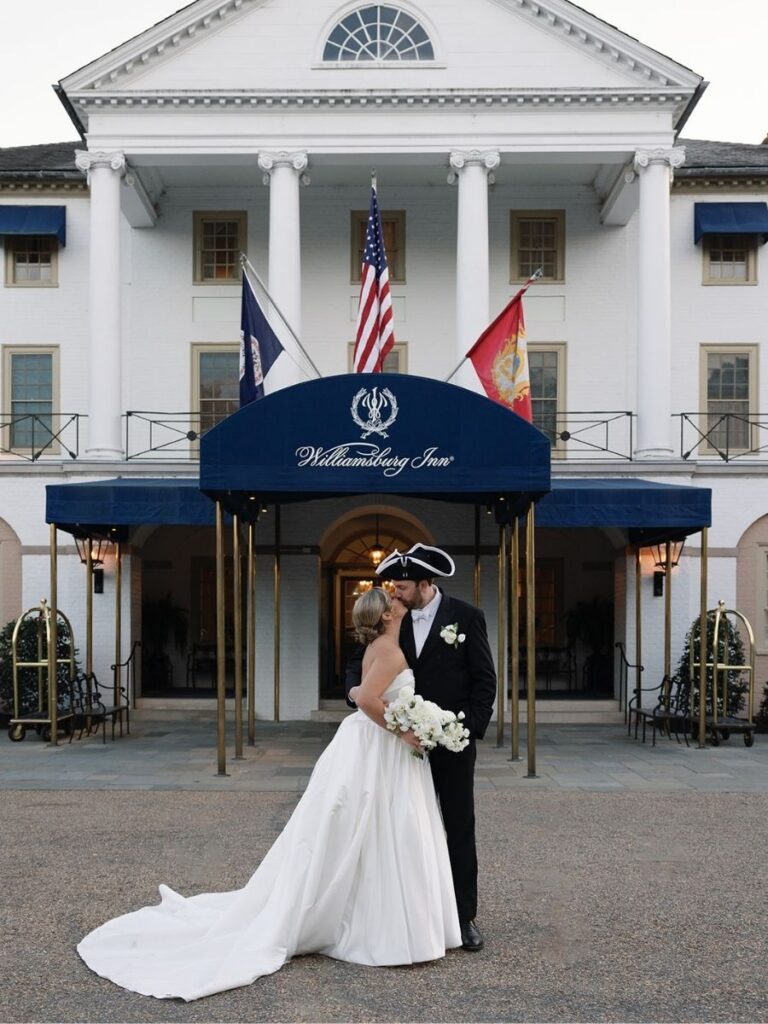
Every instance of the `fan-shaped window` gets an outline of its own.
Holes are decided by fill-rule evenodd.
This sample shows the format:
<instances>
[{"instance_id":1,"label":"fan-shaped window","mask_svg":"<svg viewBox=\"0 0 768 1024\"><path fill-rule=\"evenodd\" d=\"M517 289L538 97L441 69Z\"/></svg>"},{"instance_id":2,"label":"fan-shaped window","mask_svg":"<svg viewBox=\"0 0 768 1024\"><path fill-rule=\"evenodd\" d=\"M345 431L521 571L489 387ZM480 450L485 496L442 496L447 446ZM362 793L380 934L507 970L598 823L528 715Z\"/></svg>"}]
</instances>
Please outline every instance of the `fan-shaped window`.
<instances>
[{"instance_id":1,"label":"fan-shaped window","mask_svg":"<svg viewBox=\"0 0 768 1024\"><path fill-rule=\"evenodd\" d=\"M352 62L373 61L434 61L434 50L427 32L412 16L395 7L382 5L371 5L359 9L343 18L332 31L326 43L322 60L331 62L346 61Z\"/></svg>"}]
</instances>

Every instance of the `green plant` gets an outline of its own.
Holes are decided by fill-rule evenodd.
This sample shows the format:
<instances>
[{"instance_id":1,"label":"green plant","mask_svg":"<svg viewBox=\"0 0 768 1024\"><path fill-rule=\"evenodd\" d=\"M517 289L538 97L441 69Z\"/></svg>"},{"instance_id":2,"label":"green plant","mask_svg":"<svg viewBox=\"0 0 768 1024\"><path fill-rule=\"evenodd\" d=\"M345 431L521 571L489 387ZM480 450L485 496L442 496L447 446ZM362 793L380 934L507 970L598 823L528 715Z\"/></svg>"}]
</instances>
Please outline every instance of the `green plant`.
<instances>
[{"instance_id":1,"label":"green plant","mask_svg":"<svg viewBox=\"0 0 768 1024\"><path fill-rule=\"evenodd\" d=\"M744 665L746 656L743 643L739 632L729 619L722 617L719 634L719 653L716 661L736 665ZM693 644L693 661L699 663L699 621L697 617L686 634L683 647L675 675L682 680L690 677L691 648ZM727 671L728 715L737 715L743 708L748 685L744 680L744 673L739 670ZM708 715L712 715L713 659L714 627L714 616L707 616L707 693L706 710ZM694 669L693 688L693 705L698 707L699 679L699 671L698 667ZM718 714L723 714L723 705L722 696L718 695L717 704ZM722 688L722 674L720 672L718 686ZM723 657L727 649L727 658Z\"/></svg>"},{"instance_id":2,"label":"green plant","mask_svg":"<svg viewBox=\"0 0 768 1024\"><path fill-rule=\"evenodd\" d=\"M768 682L763 686L763 697L755 718L758 727L758 731L763 732L768 732Z\"/></svg>"},{"instance_id":3,"label":"green plant","mask_svg":"<svg viewBox=\"0 0 768 1024\"><path fill-rule=\"evenodd\" d=\"M11 620L0 631L0 714L12 716L14 707L13 684L13 647L12 640L16 620ZM17 661L28 662L38 660L38 620L31 617L23 621L17 639ZM19 669L19 693L22 712L33 710L37 707L38 695L38 669ZM57 675L59 699L58 704L62 707L67 705L66 687L70 677L69 664L58 664ZM69 655L69 642L60 628L57 638L57 657L63 659ZM47 652L43 633L42 654L45 659ZM43 670L43 683L47 683L47 671ZM75 649L75 671L79 668Z\"/></svg>"}]
</instances>

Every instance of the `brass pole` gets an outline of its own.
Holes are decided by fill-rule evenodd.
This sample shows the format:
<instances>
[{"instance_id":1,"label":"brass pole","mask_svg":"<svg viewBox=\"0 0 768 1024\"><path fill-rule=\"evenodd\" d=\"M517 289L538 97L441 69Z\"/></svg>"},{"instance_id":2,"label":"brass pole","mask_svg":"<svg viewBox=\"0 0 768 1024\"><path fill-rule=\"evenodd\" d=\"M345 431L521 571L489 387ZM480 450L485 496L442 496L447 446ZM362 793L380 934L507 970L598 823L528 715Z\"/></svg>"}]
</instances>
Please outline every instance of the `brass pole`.
<instances>
[{"instance_id":1,"label":"brass pole","mask_svg":"<svg viewBox=\"0 0 768 1024\"><path fill-rule=\"evenodd\" d=\"M480 550L480 506L476 504L474 508L474 563L473 574L474 602L475 606L479 606L481 599L480 587L481 573Z\"/></svg>"},{"instance_id":2,"label":"brass pole","mask_svg":"<svg viewBox=\"0 0 768 1024\"><path fill-rule=\"evenodd\" d=\"M706 697L707 675L707 617L708 551L708 527L703 527L701 537L700 564L700 633L699 656L699 706L698 729L698 747L703 749L706 745Z\"/></svg>"},{"instance_id":3,"label":"brass pole","mask_svg":"<svg viewBox=\"0 0 768 1024\"><path fill-rule=\"evenodd\" d=\"M255 680L256 662L255 639L255 523L249 521L248 528L247 599L247 642L248 662L247 685L247 703L248 745L255 746Z\"/></svg>"},{"instance_id":4,"label":"brass pole","mask_svg":"<svg viewBox=\"0 0 768 1024\"><path fill-rule=\"evenodd\" d=\"M57 745L58 739L58 681L57 677L58 663L57 655L58 639L58 601L57 528L55 524L50 524L50 605L49 609L50 621L48 655L48 694L50 726L51 732L50 741L53 745Z\"/></svg>"},{"instance_id":5,"label":"brass pole","mask_svg":"<svg viewBox=\"0 0 768 1024\"><path fill-rule=\"evenodd\" d=\"M86 544L86 669L86 673L89 678L93 671L93 572L92 541L91 537L86 537ZM91 687L90 678L87 684L89 694Z\"/></svg>"},{"instance_id":6,"label":"brass pole","mask_svg":"<svg viewBox=\"0 0 768 1024\"><path fill-rule=\"evenodd\" d=\"M498 641L497 656L497 747L503 746L504 738L504 700L506 649L506 636L505 632L506 616L506 525L500 525L498 539L498 578L497 601L497 637Z\"/></svg>"},{"instance_id":7,"label":"brass pole","mask_svg":"<svg viewBox=\"0 0 768 1024\"><path fill-rule=\"evenodd\" d=\"M636 678L635 691L636 697L635 704L638 711L642 705L642 583L641 550L639 546L636 548L635 561L635 651L636 665L635 674Z\"/></svg>"},{"instance_id":8,"label":"brass pole","mask_svg":"<svg viewBox=\"0 0 768 1024\"><path fill-rule=\"evenodd\" d=\"M121 602L122 598L122 547L118 541L115 545L115 669L113 685L113 701L116 707L120 702L122 634Z\"/></svg>"},{"instance_id":9,"label":"brass pole","mask_svg":"<svg viewBox=\"0 0 768 1024\"><path fill-rule=\"evenodd\" d=\"M515 516L513 522L510 549L510 632L511 650L510 664L511 686L511 728L512 732L511 747L511 761L520 761L520 726L519 681L520 660L519 655L519 518Z\"/></svg>"},{"instance_id":10,"label":"brass pole","mask_svg":"<svg viewBox=\"0 0 768 1024\"><path fill-rule=\"evenodd\" d=\"M665 547L664 608L664 676L669 680L671 676L671 602L672 580L671 551L671 542L667 540ZM669 693L670 684L668 681L665 688Z\"/></svg>"},{"instance_id":11,"label":"brass pole","mask_svg":"<svg viewBox=\"0 0 768 1024\"><path fill-rule=\"evenodd\" d=\"M217 673L217 743L218 775L222 776L226 775L226 681L225 677L226 659L225 614L225 567L223 517L222 503L217 499L216 504L216 617Z\"/></svg>"},{"instance_id":12,"label":"brass pole","mask_svg":"<svg viewBox=\"0 0 768 1024\"><path fill-rule=\"evenodd\" d=\"M235 707L235 759L243 759L243 719L242 708L243 684L242 661L242 575L240 541L240 517L236 514L233 518L233 592L234 632L234 685Z\"/></svg>"},{"instance_id":13,"label":"brass pole","mask_svg":"<svg viewBox=\"0 0 768 1024\"><path fill-rule=\"evenodd\" d=\"M280 642L281 622L280 617L281 607L281 570L280 547L281 543L280 528L280 506L275 504L274 563L274 675L273 717L275 722L280 722Z\"/></svg>"},{"instance_id":14,"label":"brass pole","mask_svg":"<svg viewBox=\"0 0 768 1024\"><path fill-rule=\"evenodd\" d=\"M535 638L535 584L534 503L530 502L526 526L526 610L527 706L527 744L528 778L536 778L536 661Z\"/></svg>"}]
</instances>

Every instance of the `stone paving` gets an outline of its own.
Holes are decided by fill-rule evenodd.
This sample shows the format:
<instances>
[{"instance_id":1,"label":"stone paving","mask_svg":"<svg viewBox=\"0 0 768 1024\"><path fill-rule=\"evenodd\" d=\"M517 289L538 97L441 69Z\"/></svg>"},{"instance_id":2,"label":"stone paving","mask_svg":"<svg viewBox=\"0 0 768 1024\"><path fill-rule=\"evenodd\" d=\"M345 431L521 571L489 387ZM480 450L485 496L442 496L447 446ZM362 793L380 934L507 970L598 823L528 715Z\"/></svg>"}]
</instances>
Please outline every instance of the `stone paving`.
<instances>
[{"instance_id":1,"label":"stone paving","mask_svg":"<svg viewBox=\"0 0 768 1024\"><path fill-rule=\"evenodd\" d=\"M540 726L537 779L525 779L526 764L510 764L508 750L482 743L477 779L480 916L487 944L480 955L453 951L440 961L408 968L372 969L306 955L253 985L194 1003L157 1001L123 991L89 972L74 952L79 937L108 918L157 901L157 884L163 881L185 894L237 888L244 884L293 811L313 762L335 729L331 725L258 723L259 744L222 779L215 775L214 723L202 717L176 721L139 715L132 736L103 746L97 737L52 749L33 737L15 745L0 736L0 877L4 891L0 907L0 1022L181 1022L385 1022L768 1021L765 951L768 938L764 892L765 852L768 847L768 738L759 735L750 750L736 737L717 749L698 750L665 740L654 749L635 742L614 726Z\"/></svg>"},{"instance_id":2,"label":"stone paving","mask_svg":"<svg viewBox=\"0 0 768 1024\"><path fill-rule=\"evenodd\" d=\"M34 733L18 744L0 736L0 787L7 789L105 789L297 792L303 791L315 760L335 732L335 724L258 722L256 747L245 746L243 761L234 759L234 727L229 722L226 778L216 776L216 724L210 712L133 714L131 735L102 744L99 735L54 746L43 744ZM494 722L485 740L478 745L477 790L578 790L592 792L658 792L676 791L768 793L768 736L757 735L753 748L746 748L740 735L714 748L701 749L661 737L655 747L628 737L625 728L606 725L540 725L537 729L536 778L528 778L524 725L522 729L521 763L510 762L509 733L504 748L496 747Z\"/></svg>"}]
</instances>

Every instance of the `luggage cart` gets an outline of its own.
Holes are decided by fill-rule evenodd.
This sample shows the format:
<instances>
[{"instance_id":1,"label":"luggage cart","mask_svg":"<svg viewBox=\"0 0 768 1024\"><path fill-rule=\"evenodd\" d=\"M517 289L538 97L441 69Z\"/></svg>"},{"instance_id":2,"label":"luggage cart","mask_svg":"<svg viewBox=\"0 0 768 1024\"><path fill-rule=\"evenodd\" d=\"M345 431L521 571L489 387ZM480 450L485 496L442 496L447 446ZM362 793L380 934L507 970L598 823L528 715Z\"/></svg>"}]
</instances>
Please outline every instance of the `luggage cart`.
<instances>
[{"instance_id":1,"label":"luggage cart","mask_svg":"<svg viewBox=\"0 0 768 1024\"><path fill-rule=\"evenodd\" d=\"M46 742L56 738L52 736L51 700L51 685L48 656L51 640L51 612L44 598L38 607L29 609L20 616L15 625L12 638L12 658L14 705L14 713L9 723L8 732L9 740L20 743L30 727ZM74 638L71 624L63 612L57 610L57 636L64 640L65 654L56 658L55 666L65 665L69 667L68 680L75 675L75 653ZM71 730L74 711L71 687L65 686L62 693L57 685L57 726L62 725L65 731ZM33 670L37 673L37 708L24 710L21 689L21 674ZM36 630L36 660L23 660L19 657L22 640L21 633L24 623L34 621Z\"/></svg>"}]
</instances>

